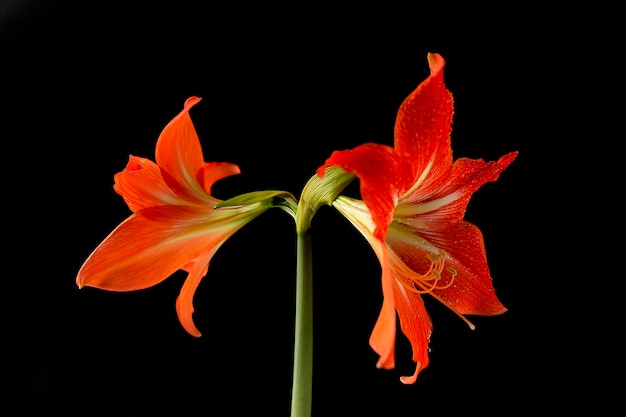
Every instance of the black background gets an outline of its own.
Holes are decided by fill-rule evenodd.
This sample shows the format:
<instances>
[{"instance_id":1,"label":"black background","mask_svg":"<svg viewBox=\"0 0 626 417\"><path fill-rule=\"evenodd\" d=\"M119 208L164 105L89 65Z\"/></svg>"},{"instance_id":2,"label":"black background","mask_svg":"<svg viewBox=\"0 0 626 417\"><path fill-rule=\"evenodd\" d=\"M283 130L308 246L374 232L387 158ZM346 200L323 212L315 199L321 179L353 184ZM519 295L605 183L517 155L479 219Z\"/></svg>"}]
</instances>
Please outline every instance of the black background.
<instances>
[{"instance_id":1,"label":"black background","mask_svg":"<svg viewBox=\"0 0 626 417\"><path fill-rule=\"evenodd\" d=\"M576 33L550 32L554 18L527 10L386 8L297 6L233 6L178 2L159 3L51 1L0 2L0 80L3 200L2 338L0 342L0 377L4 404L63 410L137 409L149 412L174 404L195 409L199 415L288 415L291 387L295 238L293 221L280 210L270 211L243 228L219 250L195 297L195 321L203 336L197 339L186 334L177 320L174 304L185 275L178 273L156 287L133 293L114 293L75 286L75 275L88 254L130 211L112 188L114 174L124 168L129 154L152 158L158 134L192 94L204 98L191 112L207 160L238 163L243 173L216 183L214 193L219 199L254 190L281 189L298 196L304 184L333 149L348 149L364 142L393 143L393 124L399 103L428 75L427 52L440 52L446 60L445 79L456 100L452 142L455 155L493 160L515 149L521 153L496 183L488 183L473 196L465 216L483 231L496 292L509 311L499 317L473 318L474 332L442 305L426 300L434 321L431 364L411 387L402 385L397 378L413 371L409 344L399 332L395 371L376 370L376 356L367 343L381 303L379 268L374 254L354 228L327 206L314 217L315 329L314 415L434 415L449 411L498 415L515 410L561 409L571 403L571 391L561 389L580 376L581 358L571 341L572 311L558 306L566 294L555 284L568 274L553 274L550 263L558 219L552 215L561 190L550 187L567 175L547 166L554 148L567 143L554 119L569 75L556 62L581 44L571 44Z\"/></svg>"}]
</instances>

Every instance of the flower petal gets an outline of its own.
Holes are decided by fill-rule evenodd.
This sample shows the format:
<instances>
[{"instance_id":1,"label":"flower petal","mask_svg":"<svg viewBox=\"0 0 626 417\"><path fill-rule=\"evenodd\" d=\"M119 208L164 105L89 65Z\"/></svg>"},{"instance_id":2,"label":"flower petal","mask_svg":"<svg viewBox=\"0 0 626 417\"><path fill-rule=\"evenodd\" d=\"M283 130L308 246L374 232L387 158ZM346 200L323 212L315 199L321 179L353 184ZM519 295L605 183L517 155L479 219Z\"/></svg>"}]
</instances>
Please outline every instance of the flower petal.
<instances>
[{"instance_id":1,"label":"flower petal","mask_svg":"<svg viewBox=\"0 0 626 417\"><path fill-rule=\"evenodd\" d=\"M370 336L369 343L372 348L379 356L377 368L392 369L395 365L396 323L397 319L395 301L394 279L390 265L388 248L384 240L375 237L374 232L376 226L367 207L363 201L340 195L333 203L334 207L349 220L352 225L361 233L371 246L377 257L382 268L381 280L383 296L383 304L373 330Z\"/></svg>"},{"instance_id":2,"label":"flower petal","mask_svg":"<svg viewBox=\"0 0 626 417\"><path fill-rule=\"evenodd\" d=\"M372 349L380 356L376 367L386 369L394 369L395 363L396 320L397 320L394 296L394 287L393 280L387 259L385 246L381 246L382 250L376 250L382 269L382 276L383 304L373 330L370 336L369 343Z\"/></svg>"},{"instance_id":3,"label":"flower petal","mask_svg":"<svg viewBox=\"0 0 626 417\"><path fill-rule=\"evenodd\" d=\"M89 286L114 291L131 291L145 288L158 284L186 264L207 253L211 253L242 225L239 221L225 228L225 222L212 221L207 215L207 209L184 206L161 206L146 209L132 215L119 225L91 254L80 269L76 281L79 287Z\"/></svg>"},{"instance_id":4,"label":"flower petal","mask_svg":"<svg viewBox=\"0 0 626 417\"><path fill-rule=\"evenodd\" d=\"M431 75L418 86L402 103L397 114L394 130L394 147L401 161L398 174L402 184L401 193L405 192L429 177L436 176L439 171L448 169L452 162L452 152L450 138L453 110L453 96L446 88L443 79L443 68L446 62L440 55L430 53L428 57Z\"/></svg>"},{"instance_id":5,"label":"flower petal","mask_svg":"<svg viewBox=\"0 0 626 417\"><path fill-rule=\"evenodd\" d=\"M496 296L486 257L486 252L483 237L478 227L466 221L462 221L451 227L445 235L448 239L435 242L448 254L447 264L457 272L453 285L443 289L434 289L432 294L458 314L482 315L486 316L502 314L507 310Z\"/></svg>"},{"instance_id":6,"label":"flower petal","mask_svg":"<svg viewBox=\"0 0 626 417\"><path fill-rule=\"evenodd\" d=\"M395 301L402 331L409 340L413 351L413 361L416 362L416 368L414 374L408 377L401 377L401 381L406 384L411 384L415 382L420 371L428 366L429 362L428 352L428 345L432 329L432 320L426 310L423 300L419 294L408 289L402 285L398 279L394 279Z\"/></svg>"},{"instance_id":7,"label":"flower petal","mask_svg":"<svg viewBox=\"0 0 626 417\"><path fill-rule=\"evenodd\" d=\"M214 183L223 178L240 173L240 169L238 165L226 162L205 162L201 172L202 179L203 177L204 188L207 194L211 195L211 189Z\"/></svg>"},{"instance_id":8,"label":"flower petal","mask_svg":"<svg viewBox=\"0 0 626 417\"><path fill-rule=\"evenodd\" d=\"M193 302L193 297L198 286L202 278L207 274L209 263L219 246L215 246L209 253L204 254L202 259L192 263L192 265L185 268L189 273L187 278L184 283L179 296L176 301L176 309L179 320L185 330L193 336L198 337L202 335L193 322L192 315L194 311Z\"/></svg>"},{"instance_id":9,"label":"flower petal","mask_svg":"<svg viewBox=\"0 0 626 417\"><path fill-rule=\"evenodd\" d=\"M130 155L129 160L125 169L114 176L114 189L122 196L133 213L149 207L163 205L172 205L184 203L167 185L164 181L159 168L155 163L147 159Z\"/></svg>"},{"instance_id":10,"label":"flower petal","mask_svg":"<svg viewBox=\"0 0 626 417\"><path fill-rule=\"evenodd\" d=\"M432 268L432 259L442 251L444 252L442 278L441 283L420 289L428 292L458 314L493 315L504 313L506 309L496 297L486 258L486 253L482 234L476 226L466 221L460 221L440 227L430 223L431 229L417 231L394 224L387 237L387 242L391 249L393 256L390 257L394 272L402 276L398 279L406 283L412 282L410 273L426 275ZM455 272L455 276L447 269L452 268Z\"/></svg>"},{"instance_id":11,"label":"flower petal","mask_svg":"<svg viewBox=\"0 0 626 417\"><path fill-rule=\"evenodd\" d=\"M318 170L318 175L323 176L326 168L330 166L338 166L348 173L354 173L359 177L361 196L369 209L376 226L375 236L380 239L386 234L388 225L393 220L393 214L398 198L399 178L397 160L393 148L385 145L366 143L351 150L335 151L330 156Z\"/></svg>"},{"instance_id":12,"label":"flower petal","mask_svg":"<svg viewBox=\"0 0 626 417\"><path fill-rule=\"evenodd\" d=\"M462 218L471 197L478 189L488 182L495 182L501 173L509 166L516 157L519 152L511 152L494 161L486 162L481 159L473 159L463 158L457 159L449 169L440 173L437 177L433 177L407 195L400 199L395 214L396 218L407 218L427 213L434 217L439 217L448 221L454 221Z\"/></svg>"},{"instance_id":13,"label":"flower petal","mask_svg":"<svg viewBox=\"0 0 626 417\"><path fill-rule=\"evenodd\" d=\"M204 186L204 161L201 146L196 131L189 114L189 110L202 99L198 97L190 97L185 103L182 111L166 125L157 141L155 155L157 165L163 170L162 174L166 183L176 194L189 201L199 200L204 201L206 197Z\"/></svg>"}]
</instances>

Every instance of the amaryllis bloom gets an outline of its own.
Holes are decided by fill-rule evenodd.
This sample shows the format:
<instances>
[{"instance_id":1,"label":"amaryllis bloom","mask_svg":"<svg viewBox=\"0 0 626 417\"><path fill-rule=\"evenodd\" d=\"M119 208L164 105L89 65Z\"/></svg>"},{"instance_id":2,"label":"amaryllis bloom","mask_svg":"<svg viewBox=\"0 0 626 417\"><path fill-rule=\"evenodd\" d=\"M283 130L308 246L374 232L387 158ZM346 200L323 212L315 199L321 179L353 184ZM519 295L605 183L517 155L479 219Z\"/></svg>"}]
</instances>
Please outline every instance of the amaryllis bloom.
<instances>
[{"instance_id":1,"label":"amaryllis bloom","mask_svg":"<svg viewBox=\"0 0 626 417\"><path fill-rule=\"evenodd\" d=\"M507 310L496 296L487 262L483 236L478 227L463 219L469 199L475 191L487 182L495 181L516 157L517 152L511 152L492 162L463 158L453 160L451 145L451 128L453 112L453 97L445 87L443 76L444 60L439 54L427 54L431 74L404 101L399 108L394 130L394 147L369 142L351 150L335 151L317 171L322 178L327 171L340 169L348 175L356 175L360 181L361 200L339 195L331 204L365 236L375 252L382 268L382 307L370 338L370 345L379 356L377 366L386 369L395 368L396 321L398 316L402 331L411 343L416 369L412 376L401 377L401 382L414 383L419 372L429 364L428 345L432 329L431 319L425 308L422 296L428 294L443 303L473 327L465 315L498 315Z\"/></svg>"},{"instance_id":2,"label":"amaryllis bloom","mask_svg":"<svg viewBox=\"0 0 626 417\"><path fill-rule=\"evenodd\" d=\"M188 273L176 303L177 314L182 325L191 335L201 336L192 319L194 293L202 278L207 274L210 261L222 244L239 229L268 209L277 206L276 201L289 201L295 206L295 199L290 194L278 191L267 191L240 196L236 204L232 203L226 207L216 207L224 202L211 195L211 188L216 181L240 172L238 165L221 162L204 162L201 146L188 111L201 100L197 97L191 97L185 102L183 110L164 128L156 144L156 163L144 158L131 155L125 169L115 175L114 190L124 198L132 214L111 232L86 260L77 274L76 283L80 288L87 286L114 291L129 291L143 289L156 285L180 269Z\"/></svg>"}]
</instances>

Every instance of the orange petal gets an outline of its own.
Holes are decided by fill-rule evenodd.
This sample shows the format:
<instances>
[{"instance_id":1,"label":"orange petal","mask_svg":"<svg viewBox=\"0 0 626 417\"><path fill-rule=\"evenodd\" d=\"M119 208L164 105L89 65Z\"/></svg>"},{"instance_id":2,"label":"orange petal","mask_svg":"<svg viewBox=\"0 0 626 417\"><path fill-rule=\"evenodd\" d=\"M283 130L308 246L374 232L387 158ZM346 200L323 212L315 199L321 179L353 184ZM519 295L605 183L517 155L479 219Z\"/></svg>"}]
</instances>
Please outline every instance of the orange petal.
<instances>
[{"instance_id":1,"label":"orange petal","mask_svg":"<svg viewBox=\"0 0 626 417\"><path fill-rule=\"evenodd\" d=\"M318 170L318 174L322 175L327 166L337 166L349 173L354 173L359 177L361 197L366 204L376 225L375 236L381 240L387 232L387 228L392 219L399 193L399 178L397 168L397 159L393 149L389 146L371 143L366 143L351 150L335 151Z\"/></svg>"},{"instance_id":2,"label":"orange petal","mask_svg":"<svg viewBox=\"0 0 626 417\"><path fill-rule=\"evenodd\" d=\"M447 254L447 265L454 268L457 274L454 280L454 285L444 289L436 289L431 293L458 314L485 315L495 315L504 313L507 309L501 303L496 296L486 257L486 252L482 235L479 229L473 224L463 221L448 230L447 241L438 242Z\"/></svg>"},{"instance_id":3,"label":"orange petal","mask_svg":"<svg viewBox=\"0 0 626 417\"><path fill-rule=\"evenodd\" d=\"M370 336L369 343L372 349L379 355L379 359L376 365L378 368L389 369L393 369L395 365L395 349L396 327L396 312L393 306L393 302L385 297L380 313L373 330Z\"/></svg>"},{"instance_id":4,"label":"orange petal","mask_svg":"<svg viewBox=\"0 0 626 417\"><path fill-rule=\"evenodd\" d=\"M183 203L172 191L164 181L159 168L155 163L147 159L130 155L126 168L121 172L114 176L115 181L114 186L115 191L123 197L130 209L134 212L153 206L164 205L171 205Z\"/></svg>"},{"instance_id":5,"label":"orange petal","mask_svg":"<svg viewBox=\"0 0 626 417\"><path fill-rule=\"evenodd\" d=\"M481 159L458 158L448 169L438 171L424 180L422 184L410 194L401 199L398 205L398 215L404 211L411 212L411 206L419 205L415 208L420 210L420 216L429 216L433 219L438 216L444 221L451 221L463 218L468 204L472 196L477 190L488 182L495 182L503 171L509 166L516 157L519 152L511 152L494 161L485 162ZM430 210L424 211L423 207L431 206ZM419 204L424 204L420 208Z\"/></svg>"},{"instance_id":6,"label":"orange petal","mask_svg":"<svg viewBox=\"0 0 626 417\"><path fill-rule=\"evenodd\" d=\"M196 131L189 114L189 110L202 99L196 97L191 97L185 102L184 109L166 125L157 141L155 155L157 165L164 171L162 175L168 186L178 195L191 201L204 198L203 176L198 178L199 174L204 175L203 169L204 163L201 146Z\"/></svg>"},{"instance_id":7,"label":"orange petal","mask_svg":"<svg viewBox=\"0 0 626 417\"><path fill-rule=\"evenodd\" d=\"M406 384L414 383L420 371L428 366L429 362L428 351L428 345L430 336L432 332L432 322L421 297L418 293L406 289L398 280L394 280L395 301L402 331L409 340L412 347L413 353L412 359L416 364L416 369L413 375L409 377L401 377L401 381Z\"/></svg>"},{"instance_id":8,"label":"orange petal","mask_svg":"<svg viewBox=\"0 0 626 417\"><path fill-rule=\"evenodd\" d=\"M441 169L446 169L452 164L452 152L450 139L453 110L453 96L444 86L443 75L444 60L439 54L428 54L428 59L431 75L420 84L401 104L396 118L394 129L394 147L401 161L399 171L399 176L402 182L401 194L407 191L414 185L417 180Z\"/></svg>"},{"instance_id":9,"label":"orange petal","mask_svg":"<svg viewBox=\"0 0 626 417\"><path fill-rule=\"evenodd\" d=\"M202 259L195 261L188 269L189 274L183 285L179 296L176 301L176 310L181 324L186 331L193 336L198 337L202 335L193 322L192 315L194 311L193 302L193 297L200 282L207 272L210 260L219 247L215 246L210 252L204 255Z\"/></svg>"},{"instance_id":10,"label":"orange petal","mask_svg":"<svg viewBox=\"0 0 626 417\"><path fill-rule=\"evenodd\" d=\"M202 175L204 184L204 188L207 194L212 195L211 189L214 183L223 178L240 173L240 168L236 165L231 163L223 162L209 162L205 163L202 171Z\"/></svg>"},{"instance_id":11,"label":"orange petal","mask_svg":"<svg viewBox=\"0 0 626 417\"><path fill-rule=\"evenodd\" d=\"M78 287L89 286L114 291L129 291L146 288L157 284L188 263L203 255L211 252L234 232L233 228L217 227L213 227L206 213L206 208L198 208L178 206L162 206L146 209L132 215L118 226L91 254L80 269L76 280Z\"/></svg>"},{"instance_id":12,"label":"orange petal","mask_svg":"<svg viewBox=\"0 0 626 417\"><path fill-rule=\"evenodd\" d=\"M396 328L396 314L394 298L393 279L386 257L386 253L384 250L379 254L379 258L383 271L382 276L383 304L369 341L371 347L380 356L376 367L386 369L393 369L395 365L395 350Z\"/></svg>"}]
</instances>

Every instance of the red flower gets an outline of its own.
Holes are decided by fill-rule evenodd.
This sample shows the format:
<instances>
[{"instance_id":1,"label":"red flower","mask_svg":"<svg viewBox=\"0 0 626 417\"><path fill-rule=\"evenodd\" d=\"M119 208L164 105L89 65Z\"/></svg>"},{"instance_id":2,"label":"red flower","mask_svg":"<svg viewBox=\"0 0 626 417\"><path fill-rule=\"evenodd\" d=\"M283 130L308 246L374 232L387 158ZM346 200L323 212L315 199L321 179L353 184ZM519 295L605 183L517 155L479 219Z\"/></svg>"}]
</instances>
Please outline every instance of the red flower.
<instances>
[{"instance_id":1,"label":"red flower","mask_svg":"<svg viewBox=\"0 0 626 417\"><path fill-rule=\"evenodd\" d=\"M210 261L221 245L240 228L274 205L274 197L294 200L292 196L284 192L269 191L240 196L236 204L221 208L215 207L223 201L211 196L211 187L218 180L240 172L239 167L230 163L204 162L200 143L188 111L201 100L197 97L191 97L185 102L184 109L164 128L156 144L156 163L144 158L131 155L126 168L115 176L114 190L122 196L133 213L110 233L85 261L77 275L76 282L79 287L88 286L114 291L132 291L156 285L180 269L189 273L175 305L182 326L192 335L201 336L192 319L194 293L202 278L206 275Z\"/></svg>"},{"instance_id":2,"label":"red flower","mask_svg":"<svg viewBox=\"0 0 626 417\"><path fill-rule=\"evenodd\" d=\"M487 262L483 237L478 227L462 219L472 193L486 183L496 180L515 158L518 152L508 153L495 162L462 158L453 161L450 137L453 112L453 97L445 86L443 78L444 59L439 54L427 54L431 74L402 103L397 116L394 133L394 147L369 142L351 150L335 151L317 171L320 178L330 166L334 166L359 177L362 201L340 195L332 204L361 232L374 249L382 267L383 306L370 338L370 345L379 354L378 367L393 369L395 364L396 311L403 332L411 343L416 369L413 375L400 378L403 383L414 383L419 372L429 364L428 344L432 329L431 319L425 308L421 295L429 294L447 306L473 327L463 315L496 315L507 311L496 296Z\"/></svg>"}]
</instances>

